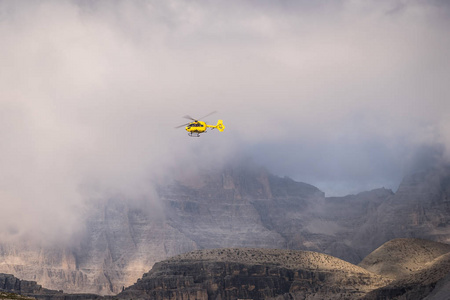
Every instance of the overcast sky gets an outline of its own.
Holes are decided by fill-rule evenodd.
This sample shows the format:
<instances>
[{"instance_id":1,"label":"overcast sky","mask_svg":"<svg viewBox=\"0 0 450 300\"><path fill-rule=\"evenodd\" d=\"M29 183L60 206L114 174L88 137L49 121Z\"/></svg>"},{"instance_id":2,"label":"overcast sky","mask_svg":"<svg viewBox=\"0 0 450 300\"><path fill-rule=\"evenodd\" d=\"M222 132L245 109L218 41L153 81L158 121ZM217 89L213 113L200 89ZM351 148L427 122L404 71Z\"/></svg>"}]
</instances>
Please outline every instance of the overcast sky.
<instances>
[{"instance_id":1,"label":"overcast sky","mask_svg":"<svg viewBox=\"0 0 450 300\"><path fill-rule=\"evenodd\" d=\"M236 157L249 157L278 175L313 184L330 196L354 193L383 186L395 190L406 172L448 159L450 139L450 8L446 1L393 0L379 1L95 1L0 1L0 205L11 212L0 223L8 225L2 236L36 230L36 223L44 230L62 222L55 235L69 231L77 221L75 210L85 198L121 192L131 198L151 193L148 179L184 167L218 165ZM219 112L207 118L211 124L222 118L226 127L224 132L211 131L200 138L190 138L185 131L173 127L185 123L184 114L199 117L213 111ZM28 229L13 225L27 223Z\"/></svg>"}]
</instances>

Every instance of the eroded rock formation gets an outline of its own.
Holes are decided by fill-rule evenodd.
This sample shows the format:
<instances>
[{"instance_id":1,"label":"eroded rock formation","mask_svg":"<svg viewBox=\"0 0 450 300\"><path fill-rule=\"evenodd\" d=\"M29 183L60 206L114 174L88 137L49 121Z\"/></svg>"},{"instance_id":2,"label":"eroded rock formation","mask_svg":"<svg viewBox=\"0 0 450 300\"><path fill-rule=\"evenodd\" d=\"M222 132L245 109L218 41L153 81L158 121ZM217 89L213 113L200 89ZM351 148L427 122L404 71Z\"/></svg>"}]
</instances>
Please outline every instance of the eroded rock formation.
<instances>
[{"instance_id":1,"label":"eroded rock formation","mask_svg":"<svg viewBox=\"0 0 450 300\"><path fill-rule=\"evenodd\" d=\"M43 300L85 300L172 299L312 299L408 299L414 300L425 299L431 300L448 299L450 264L450 245L419 239L395 239L383 245L369 255L357 266L328 255L309 251L275 249L233 248L198 250L173 257L155 264L153 268L134 284L115 296L100 296L89 294L66 294L61 291L53 291L45 289L33 282L20 280L11 275L0 274L0 291L13 292Z\"/></svg>"},{"instance_id":2,"label":"eroded rock formation","mask_svg":"<svg viewBox=\"0 0 450 300\"><path fill-rule=\"evenodd\" d=\"M64 247L45 244L32 244L22 241L12 243L0 242L0 272L13 274L23 279L37 281L47 288L69 292L99 293L104 295L117 293L134 282L156 262L178 254L200 249L231 247L275 248L307 250L329 254L353 263L359 263L365 256L385 242L394 238L423 238L446 243L450 243L450 169L445 167L415 174L404 179L396 193L383 188L344 197L327 197L316 187L287 178L281 178L271 174L264 169L247 163L243 163L219 170L199 172L181 176L163 184L158 184L154 196L143 199L127 199L121 195L89 202L84 220L80 221L80 227L84 228L84 236Z\"/></svg>"},{"instance_id":3,"label":"eroded rock formation","mask_svg":"<svg viewBox=\"0 0 450 300\"><path fill-rule=\"evenodd\" d=\"M364 269L330 256L314 252L303 251L268 249L233 249L200 250L174 257L168 260L155 264L152 270L136 283L117 296L121 299L268 299L279 297L301 297L305 299L321 298L326 299L356 298L362 296L368 291L386 285L389 281Z\"/></svg>"}]
</instances>

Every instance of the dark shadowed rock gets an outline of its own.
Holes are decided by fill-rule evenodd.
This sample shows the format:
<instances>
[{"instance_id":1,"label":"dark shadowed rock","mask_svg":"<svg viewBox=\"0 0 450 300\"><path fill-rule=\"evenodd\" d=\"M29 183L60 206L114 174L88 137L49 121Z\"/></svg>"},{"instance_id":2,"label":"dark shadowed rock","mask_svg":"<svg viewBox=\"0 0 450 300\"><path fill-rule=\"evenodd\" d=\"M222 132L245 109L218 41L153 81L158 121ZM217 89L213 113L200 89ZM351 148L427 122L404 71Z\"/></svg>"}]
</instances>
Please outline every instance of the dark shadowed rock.
<instances>
[{"instance_id":1,"label":"dark shadowed rock","mask_svg":"<svg viewBox=\"0 0 450 300\"><path fill-rule=\"evenodd\" d=\"M36 294L45 291L42 286L37 284L36 282L32 281L21 280L10 274L4 274L0 273L0 290L5 291L11 292L15 292L21 294Z\"/></svg>"},{"instance_id":2,"label":"dark shadowed rock","mask_svg":"<svg viewBox=\"0 0 450 300\"><path fill-rule=\"evenodd\" d=\"M66 294L61 291L52 290L44 288L40 285L33 281L21 280L12 275L0 273L0 299L23 300L31 299L50 300L99 300L103 298L99 295L89 294Z\"/></svg>"}]
</instances>

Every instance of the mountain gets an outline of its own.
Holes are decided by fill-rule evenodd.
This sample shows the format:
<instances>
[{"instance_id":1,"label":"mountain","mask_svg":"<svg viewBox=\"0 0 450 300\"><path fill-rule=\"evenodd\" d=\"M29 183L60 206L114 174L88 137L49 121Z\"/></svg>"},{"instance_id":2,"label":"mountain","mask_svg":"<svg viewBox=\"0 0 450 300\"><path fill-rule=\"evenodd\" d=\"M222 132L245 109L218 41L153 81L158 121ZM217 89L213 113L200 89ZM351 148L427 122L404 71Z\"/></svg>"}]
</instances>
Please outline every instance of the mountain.
<instances>
[{"instance_id":1,"label":"mountain","mask_svg":"<svg viewBox=\"0 0 450 300\"><path fill-rule=\"evenodd\" d=\"M427 299L431 300L448 299L448 292L450 272L450 245L421 239L395 239L383 245L370 254L357 266L328 255L315 252L295 250L235 248L199 250L173 257L158 263L139 280L116 297L123 300L136 299L275 299L407 299L414 300Z\"/></svg>"},{"instance_id":2,"label":"mountain","mask_svg":"<svg viewBox=\"0 0 450 300\"><path fill-rule=\"evenodd\" d=\"M405 178L396 193L383 188L344 197L328 197L314 186L271 174L265 169L247 162L242 162L219 169L180 172L169 181L159 181L155 186L155 195L142 199L130 199L120 195L92 200L88 205L84 219L80 221L80 228L84 228L84 235L70 245L31 244L26 241L10 242L0 241L0 272L13 274L23 279L36 281L48 288L73 293L79 292L96 293L104 295L115 294L133 283L157 262L179 254L201 249L250 247L306 250L328 254L352 263L358 263L372 251L391 239L398 238L421 238L446 243L450 243L450 167L444 167L414 174Z\"/></svg>"},{"instance_id":3,"label":"mountain","mask_svg":"<svg viewBox=\"0 0 450 300\"><path fill-rule=\"evenodd\" d=\"M444 243L450 243L450 167L440 167L416 173L404 178L395 194L387 198L378 206L376 211L370 215L360 230L355 238L361 242L377 247L387 241L392 239L401 237L408 238L419 238L432 240Z\"/></svg>"},{"instance_id":4,"label":"mountain","mask_svg":"<svg viewBox=\"0 0 450 300\"><path fill-rule=\"evenodd\" d=\"M205 299L273 299L277 297L286 297L300 299L355 299L376 288L386 285L390 281L354 265L331 256L314 252L294 250L264 249L234 248L225 249L200 250L177 256L158 263L136 283L117 296L120 299Z\"/></svg>"},{"instance_id":5,"label":"mountain","mask_svg":"<svg viewBox=\"0 0 450 300\"><path fill-rule=\"evenodd\" d=\"M421 299L436 300L440 299L444 300L449 298L450 276L450 245L421 239L395 239L381 246L365 258L358 266L386 278L394 279L392 282L367 294L363 299Z\"/></svg>"},{"instance_id":6,"label":"mountain","mask_svg":"<svg viewBox=\"0 0 450 300\"><path fill-rule=\"evenodd\" d=\"M0 274L0 295L13 292L25 296L46 300L81 300L182 299L318 299L408 299L413 300L426 299L431 300L448 299L448 294L450 271L450 245L421 239L395 239L384 244L369 255L357 266L326 254L308 251L279 249L239 248L227 248L198 250L175 256L155 264L152 269L135 283L117 295L103 297L91 294L65 294L61 291L47 290L32 281L24 281L7 274ZM8 294L15 299L24 299L16 295Z\"/></svg>"}]
</instances>

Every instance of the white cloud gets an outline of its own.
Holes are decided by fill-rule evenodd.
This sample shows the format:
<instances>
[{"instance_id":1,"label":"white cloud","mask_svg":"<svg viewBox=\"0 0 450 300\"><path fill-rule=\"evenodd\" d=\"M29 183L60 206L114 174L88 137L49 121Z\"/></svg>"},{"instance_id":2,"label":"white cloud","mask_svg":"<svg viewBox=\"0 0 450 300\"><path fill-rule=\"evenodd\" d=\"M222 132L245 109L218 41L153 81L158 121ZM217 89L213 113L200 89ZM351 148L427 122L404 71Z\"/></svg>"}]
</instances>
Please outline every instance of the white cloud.
<instances>
[{"instance_id":1,"label":"white cloud","mask_svg":"<svg viewBox=\"0 0 450 300\"><path fill-rule=\"evenodd\" d=\"M70 231L79 216L72 214L74 207L82 208L87 192L79 187L94 186L105 193L115 191L134 196L152 193L148 186L149 178L175 168L179 163L194 160L206 164L225 161L236 152L249 152L279 174L316 184L327 192L337 185L344 191L361 190L379 183L395 186L409 162L405 159L423 145L448 144L449 84L450 64L449 60L448 11L437 2L393 1L340 1L314 5L307 1L258 2L156 1L41 1L30 3L0 1L0 121L1 203L25 212L31 228L50 219L51 215L72 216L61 230ZM183 115L200 116L217 109L219 114L207 118L211 123L222 117L227 127L224 133L212 132L199 139L189 139L183 129L172 128L184 122ZM36 203L40 208L31 213L27 208Z\"/></svg>"}]
</instances>

